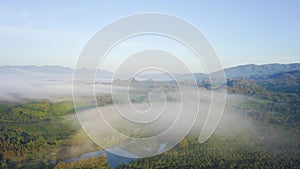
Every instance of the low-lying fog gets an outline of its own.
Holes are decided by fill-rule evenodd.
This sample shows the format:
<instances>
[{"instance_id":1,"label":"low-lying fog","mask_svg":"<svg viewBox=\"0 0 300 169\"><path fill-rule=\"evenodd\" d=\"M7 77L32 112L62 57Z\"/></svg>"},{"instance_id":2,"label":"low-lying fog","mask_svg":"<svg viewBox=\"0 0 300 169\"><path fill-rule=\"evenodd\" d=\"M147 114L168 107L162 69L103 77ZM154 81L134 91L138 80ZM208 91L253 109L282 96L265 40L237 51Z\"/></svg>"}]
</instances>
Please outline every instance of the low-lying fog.
<instances>
[{"instance_id":1,"label":"low-lying fog","mask_svg":"<svg viewBox=\"0 0 300 169\"><path fill-rule=\"evenodd\" d=\"M72 73L66 74L44 74L42 73L38 74L34 74L26 73L21 75L17 74L10 75L2 74L0 76L2 80L0 84L0 101L18 101L21 99L44 99L55 100L63 98L72 98ZM96 92L104 93L108 92L109 86L102 86L98 83L96 86ZM84 83L77 88L83 92L87 89L95 86L85 83ZM108 78L106 79L101 79L102 83L111 80Z\"/></svg>"},{"instance_id":2,"label":"low-lying fog","mask_svg":"<svg viewBox=\"0 0 300 169\"><path fill-rule=\"evenodd\" d=\"M199 106L199 113L194 124L195 117L193 104L187 106L188 108L180 110L180 102L174 101L170 101L165 105L157 101L152 102L153 109L133 116L134 109L138 109L148 110L150 104L146 103L120 104L116 106L110 105L86 110L78 113L78 116L84 129L95 142L103 148L119 147L139 157L145 157L159 154L175 146L185 134L189 133L199 137L205 124L207 128L214 129L215 122L209 122L204 124L210 105L210 91L200 89L202 96ZM237 95L228 95L227 102L222 118L213 135L226 139L238 140L239 144L234 146L240 146L245 148L253 146L261 151L276 152L282 151L282 148L289 147L298 146L297 142L300 138L298 134L280 127L271 127L263 122L244 117L244 112L237 111L236 107L250 99L246 97ZM188 101L195 102L195 99L191 97ZM154 116L148 115L146 113L154 114ZM148 119L154 120L148 123ZM210 132L210 130L204 130L204 132ZM223 105L212 105L221 107ZM157 113L163 110L162 114Z\"/></svg>"},{"instance_id":3,"label":"low-lying fog","mask_svg":"<svg viewBox=\"0 0 300 169\"><path fill-rule=\"evenodd\" d=\"M209 119L207 124L203 125L211 105L211 92L202 88L194 89L185 93L196 91L200 93L200 101L193 96L185 95L184 98L170 100L158 98L150 100L151 104L147 101L139 103L110 105L90 109L78 112L78 116L83 127L91 138L103 148L119 147L140 157L158 154L173 147L185 135L190 132L197 134L199 136L201 132L212 132L209 130L203 130L203 126L205 126L210 129L214 129L216 122L214 119ZM71 74L52 75L11 75L1 74L0 93L0 100L11 101L17 101L22 98L35 99L48 99L54 101L61 98L66 98L70 99L72 96L72 78ZM237 112L236 107L249 99L238 95L228 95L225 109L221 120L214 134L219 136L239 138L241 133L247 133L252 137L252 141L258 141L262 146L269 147L270 151L274 145L279 145L284 146L285 140L299 140L299 136L282 128L270 129L260 122L245 118L242 112ZM96 84L96 90L97 95L106 94L110 94L110 86L103 84ZM78 88L83 93L94 85L85 83ZM212 105L212 109L222 109L223 103ZM128 89L118 85L119 92L123 92ZM221 112L215 112L212 117L219 116ZM140 110L139 114L131 110ZM194 113L199 111L199 115ZM183 104L181 100L185 100Z\"/></svg>"}]
</instances>

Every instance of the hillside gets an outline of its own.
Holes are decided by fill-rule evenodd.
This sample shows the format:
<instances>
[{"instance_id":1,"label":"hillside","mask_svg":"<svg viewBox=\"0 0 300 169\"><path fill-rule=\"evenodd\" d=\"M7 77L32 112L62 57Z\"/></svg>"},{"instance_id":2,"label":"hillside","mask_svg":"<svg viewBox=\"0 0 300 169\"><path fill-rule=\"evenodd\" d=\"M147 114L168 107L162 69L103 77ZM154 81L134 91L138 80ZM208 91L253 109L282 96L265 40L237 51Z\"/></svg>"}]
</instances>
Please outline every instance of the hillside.
<instances>
[{"instance_id":1,"label":"hillside","mask_svg":"<svg viewBox=\"0 0 300 169\"><path fill-rule=\"evenodd\" d=\"M296 71L282 72L278 73L268 76L264 78L258 79L256 80L258 84L270 90L275 91L283 92L288 93L294 93L300 95L300 70L294 70Z\"/></svg>"},{"instance_id":2,"label":"hillside","mask_svg":"<svg viewBox=\"0 0 300 169\"><path fill-rule=\"evenodd\" d=\"M300 70L300 63L295 63L291 64L271 64L259 65L251 64L247 65L243 65L235 67L224 69L225 73L227 78L248 78L246 79L252 78L263 77L278 73L291 71Z\"/></svg>"},{"instance_id":3,"label":"hillside","mask_svg":"<svg viewBox=\"0 0 300 169\"><path fill-rule=\"evenodd\" d=\"M240 105L241 111L246 112L246 116L249 116L258 120L262 120L271 123L278 124L295 128L298 130L300 129L300 97L299 93L296 93L299 87L299 77L293 76L290 74L298 75L299 71L292 71L294 72L289 72L271 75L266 78L255 80L242 80L238 79L234 80L230 79L227 80L227 90L229 94L237 94L247 96L254 99L248 100L250 101L245 104ZM290 76L295 78L285 78ZM294 88L296 91L293 92Z\"/></svg>"}]
</instances>

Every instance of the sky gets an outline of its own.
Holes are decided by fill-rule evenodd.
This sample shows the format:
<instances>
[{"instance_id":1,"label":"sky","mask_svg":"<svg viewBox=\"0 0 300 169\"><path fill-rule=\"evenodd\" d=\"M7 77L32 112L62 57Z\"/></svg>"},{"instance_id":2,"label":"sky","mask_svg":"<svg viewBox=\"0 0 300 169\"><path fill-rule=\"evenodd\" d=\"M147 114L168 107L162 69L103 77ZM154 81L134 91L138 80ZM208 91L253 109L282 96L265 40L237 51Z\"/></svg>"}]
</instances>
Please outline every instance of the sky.
<instances>
[{"instance_id":1,"label":"sky","mask_svg":"<svg viewBox=\"0 0 300 169\"><path fill-rule=\"evenodd\" d=\"M225 1L220 0L204 1L180 1L178 0L166 1L155 0L151 1L137 1L132 0L116 1L112 0L108 1L101 0L97 1L74 1L68 0L64 1L54 0L45 1L23 0L0 0L0 65L59 65L69 67L75 67L78 58L84 46L94 34L106 25L117 19L134 14L148 12L156 12L170 14L181 18L191 23L204 33L214 46L218 54L221 64L225 67L230 67L243 64L289 63L296 62L300 62L300 9L300 1L296 0L267 0L235 1L231 0Z\"/></svg>"}]
</instances>

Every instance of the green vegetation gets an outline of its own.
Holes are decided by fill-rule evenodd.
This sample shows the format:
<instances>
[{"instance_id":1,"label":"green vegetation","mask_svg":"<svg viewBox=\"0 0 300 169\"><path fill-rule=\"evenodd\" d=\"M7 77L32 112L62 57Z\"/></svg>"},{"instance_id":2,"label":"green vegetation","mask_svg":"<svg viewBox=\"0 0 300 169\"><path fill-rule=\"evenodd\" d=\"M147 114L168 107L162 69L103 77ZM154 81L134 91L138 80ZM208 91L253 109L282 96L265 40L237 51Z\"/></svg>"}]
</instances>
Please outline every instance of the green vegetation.
<instances>
[{"instance_id":1,"label":"green vegetation","mask_svg":"<svg viewBox=\"0 0 300 169\"><path fill-rule=\"evenodd\" d=\"M192 133L185 138L174 148L157 156L132 161L128 165L122 164L117 168L244 168L299 168L300 164L300 127L300 116L299 71L280 73L255 79L227 79L227 87L229 94L237 94L247 100L239 103L231 103L242 118L252 122L258 131L254 131L241 128L235 134L229 135L216 133L205 143L199 145L197 135ZM67 100L58 102L51 102L47 100L23 100L17 103L13 102L0 102L0 168L99 168L110 168L105 156L83 159L78 162L65 163L62 159L77 157L81 154L101 149L92 143L80 128L74 113L73 103ZM130 101L138 103L148 102L149 91L158 88L167 93L168 101L177 98L171 94L178 90L174 82L156 82L152 81L138 82L133 79L131 83L137 90L130 92ZM107 95L97 97L98 106L104 106L113 104L111 96ZM143 137L150 134L135 130L132 136ZM211 86L207 80L197 84L211 90ZM116 84L122 86L127 81L115 81ZM123 130L121 124L114 124L117 129ZM114 143L113 138L107 136L108 141ZM82 110L92 108L86 105ZM58 160L57 164L52 163L51 160ZM75 153L74 149L81 149Z\"/></svg>"},{"instance_id":2,"label":"green vegetation","mask_svg":"<svg viewBox=\"0 0 300 169\"><path fill-rule=\"evenodd\" d=\"M197 137L190 136L183 140L189 146L182 146L183 143L181 143L173 149L158 156L140 159L132 162L128 165L123 164L118 167L120 169L138 168L142 169L149 168L223 168L298 168L300 164L299 155L299 144L297 149L291 149L281 148L279 152L272 152L264 147L261 142L250 138L247 132L235 138L221 136L223 137L214 136L206 142L199 145ZM292 154L288 154L284 151L288 151Z\"/></svg>"},{"instance_id":3,"label":"green vegetation","mask_svg":"<svg viewBox=\"0 0 300 169\"><path fill-rule=\"evenodd\" d=\"M55 166L50 160L56 160L58 156L63 157L60 153L68 151L66 147L71 146L84 144L87 139L85 135L76 125L72 125L67 119L71 118L74 110L71 102L66 101L53 103L46 101L33 101L20 104L14 103L2 103L0 107L2 116L1 117L1 168L105 168L110 168L105 157L94 157L76 162L67 163L60 160ZM300 145L296 140L290 139L288 134L284 139L278 137L282 141L274 142L264 138L259 139L250 132L246 130L232 136L221 135L215 135L203 144L198 144L198 138L192 134L185 138L175 147L169 151L157 156L132 161L128 165L122 164L117 168L261 168L297 168L300 164ZM263 124L263 129L276 133L278 127L285 126L284 132L291 132L299 136L298 125L295 120L286 122L287 116L291 116L289 112L283 113L278 112L275 102L271 96L278 96L278 93L270 92L256 85L247 87L255 90L263 90L268 95L267 99L252 99L235 106L241 112L245 112L241 115L258 124ZM242 89L231 89L235 91L244 92ZM266 96L253 95L258 98ZM79 151L75 156L81 155ZM94 151L86 149L87 152ZM256 112L259 114L252 114Z\"/></svg>"},{"instance_id":4,"label":"green vegetation","mask_svg":"<svg viewBox=\"0 0 300 169\"><path fill-rule=\"evenodd\" d=\"M258 84L268 89L269 90L280 92L297 94L298 96L300 93L300 70L296 70L294 71L277 73L269 76L265 78L257 79L256 80Z\"/></svg>"},{"instance_id":5,"label":"green vegetation","mask_svg":"<svg viewBox=\"0 0 300 169\"><path fill-rule=\"evenodd\" d=\"M93 157L86 159L82 159L78 162L69 162L71 163L62 162L62 161L57 164L54 168L55 169L108 169L110 168L106 159L106 158L105 154L100 157Z\"/></svg>"},{"instance_id":6,"label":"green vegetation","mask_svg":"<svg viewBox=\"0 0 300 169\"><path fill-rule=\"evenodd\" d=\"M249 117L266 122L266 123L279 124L284 126L288 126L300 130L300 95L293 93L277 92L269 90L259 85L255 81L241 80L228 80L227 84L229 93L244 95L250 97L248 102L242 103L239 107L239 112L245 112L245 116Z\"/></svg>"},{"instance_id":7,"label":"green vegetation","mask_svg":"<svg viewBox=\"0 0 300 169\"><path fill-rule=\"evenodd\" d=\"M260 99L246 98L249 100L235 106L241 117L253 123L258 131L253 131L246 129L238 129L234 134L230 135L219 133L214 135L206 142L202 144L198 143L197 135L191 134L180 142L176 147L160 155L153 157L145 158L130 162L128 165L122 164L117 168L121 169L138 168L142 169L147 168L231 168L299 168L300 164L300 135L300 131L299 114L298 110L294 111L285 106L281 107L277 102L287 102L288 105L295 101L284 97L279 97L281 100L273 101L272 96L278 96L278 93L268 92L268 99ZM246 89L253 88L264 90L258 86L250 86L251 84ZM232 91L246 92L240 89L229 89ZM266 97L261 95L256 95L260 97ZM281 93L284 96L287 94Z\"/></svg>"},{"instance_id":8,"label":"green vegetation","mask_svg":"<svg viewBox=\"0 0 300 169\"><path fill-rule=\"evenodd\" d=\"M0 168L18 168L22 167L31 168L46 168L48 167L53 168L52 160L56 160L58 152L65 146L71 146L75 143L71 139L73 135L75 135L78 130L78 126L72 124L67 119L71 117L74 111L73 108L73 104L71 101L67 101L52 103L48 101L30 101L26 101L21 103L14 103L2 102L0 105L0 151Z\"/></svg>"},{"instance_id":9,"label":"green vegetation","mask_svg":"<svg viewBox=\"0 0 300 169\"><path fill-rule=\"evenodd\" d=\"M178 145L169 151L157 156L136 160L127 165L123 164L117 167L121 169L136 168L231 168L299 168L300 164L300 143L298 143L300 136L300 98L299 94L291 92L296 86L299 87L299 79L292 78L290 83L287 78L282 84L288 84L291 89L287 89L286 85L276 85L281 81L277 79L262 81L231 79L227 81L228 90L229 94L237 94L245 97L247 101L234 105L241 117L251 121L258 126L257 128L261 134L259 135L252 131L238 131L236 135L230 135L230 136L214 134L208 141L203 144L199 144L197 137L191 134L186 138L181 141ZM209 83L204 81L199 85L209 89ZM295 70L294 74L299 72ZM281 74L280 77L285 76Z\"/></svg>"}]
</instances>

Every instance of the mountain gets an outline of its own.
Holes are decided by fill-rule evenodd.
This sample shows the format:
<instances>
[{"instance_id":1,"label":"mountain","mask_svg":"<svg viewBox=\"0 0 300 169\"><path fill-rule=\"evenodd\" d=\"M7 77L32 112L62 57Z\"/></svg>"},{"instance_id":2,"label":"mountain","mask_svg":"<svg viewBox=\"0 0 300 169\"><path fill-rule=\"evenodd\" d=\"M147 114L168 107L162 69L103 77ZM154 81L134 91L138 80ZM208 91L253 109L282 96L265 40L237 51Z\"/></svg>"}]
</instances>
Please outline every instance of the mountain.
<instances>
[{"instance_id":1,"label":"mountain","mask_svg":"<svg viewBox=\"0 0 300 169\"><path fill-rule=\"evenodd\" d=\"M21 74L30 74L34 73L34 74L38 73L51 74L59 74L63 73L64 74L68 74L73 73L73 69L60 66L52 66L48 65L44 66L35 66L31 65L29 66L0 66L0 74L3 75Z\"/></svg>"},{"instance_id":2,"label":"mountain","mask_svg":"<svg viewBox=\"0 0 300 169\"><path fill-rule=\"evenodd\" d=\"M254 79L260 77L265 77L274 74L278 73L291 71L300 70L300 63L295 63L291 64L275 64L257 65L253 64L237 66L237 67L228 68L224 69L224 71L226 75L227 78L239 78Z\"/></svg>"},{"instance_id":3,"label":"mountain","mask_svg":"<svg viewBox=\"0 0 300 169\"><path fill-rule=\"evenodd\" d=\"M295 63L291 64L275 64L257 65L251 64L247 65L243 65L224 69L225 74L226 78L235 79L255 79L268 78L268 76L275 74L300 70L300 63ZM38 75L39 77L45 75L52 75L57 76L64 75L72 77L74 69L60 66L0 66L0 75L9 75L7 76L14 75ZM163 73L161 74L145 74L138 77L146 79L155 79L166 80L170 79L169 75ZM104 70L97 70L97 77L99 78L103 77L110 78L112 77L112 73ZM195 73L194 76L198 82L204 81L208 81L208 75L203 73ZM181 81L188 80L192 76L185 74L171 74L177 77ZM220 70L219 72L211 73L212 77L219 77ZM91 71L93 70L86 69L86 71Z\"/></svg>"},{"instance_id":4,"label":"mountain","mask_svg":"<svg viewBox=\"0 0 300 169\"><path fill-rule=\"evenodd\" d=\"M269 90L287 93L294 93L300 95L300 70L296 70L294 71L282 72L271 75L268 76L260 79L256 79L257 84L264 87Z\"/></svg>"},{"instance_id":5,"label":"mountain","mask_svg":"<svg viewBox=\"0 0 300 169\"><path fill-rule=\"evenodd\" d=\"M300 63L294 63L290 64L272 64L258 65L252 64L236 66L236 67L227 68L223 70L227 79L248 79L255 80L265 78L267 78L272 75L277 74L294 71L300 70ZM209 78L208 74L200 73L195 73L194 76L198 82L206 81L210 81ZM218 71L211 74L210 78L219 78L222 76L221 71ZM189 80L187 79L191 77L188 75L180 75L179 78L181 80Z\"/></svg>"},{"instance_id":6,"label":"mountain","mask_svg":"<svg viewBox=\"0 0 300 169\"><path fill-rule=\"evenodd\" d=\"M57 77L61 77L63 76L69 79L72 79L74 70L76 70L72 68L64 67L56 65L50 65L40 66L31 65L27 66L0 66L0 76L19 77L30 77L43 78L52 77L50 78ZM96 77L105 78L111 78L112 74L113 73L103 70L97 70ZM92 74L96 72L90 69L79 69L80 72L88 73Z\"/></svg>"}]
</instances>

